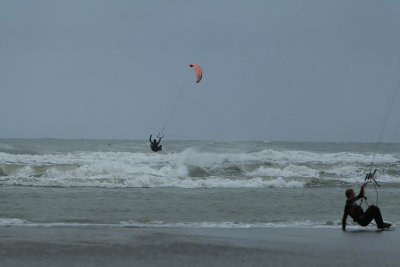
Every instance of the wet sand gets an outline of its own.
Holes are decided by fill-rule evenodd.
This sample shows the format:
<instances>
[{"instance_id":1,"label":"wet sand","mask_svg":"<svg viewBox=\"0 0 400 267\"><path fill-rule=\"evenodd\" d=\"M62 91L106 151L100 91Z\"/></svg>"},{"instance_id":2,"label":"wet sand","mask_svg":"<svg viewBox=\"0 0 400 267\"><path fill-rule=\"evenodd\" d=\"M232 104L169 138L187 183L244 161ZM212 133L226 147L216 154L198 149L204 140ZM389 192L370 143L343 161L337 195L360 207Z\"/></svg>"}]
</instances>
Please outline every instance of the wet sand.
<instances>
[{"instance_id":1,"label":"wet sand","mask_svg":"<svg viewBox=\"0 0 400 267\"><path fill-rule=\"evenodd\" d=\"M398 230L379 232L372 229L362 230L355 228L342 232L339 228L315 229L305 228L236 229L150 228L82 227L0 227L0 258L1 266L353 266L362 264L364 266L398 266L400 259L400 235Z\"/></svg>"}]
</instances>

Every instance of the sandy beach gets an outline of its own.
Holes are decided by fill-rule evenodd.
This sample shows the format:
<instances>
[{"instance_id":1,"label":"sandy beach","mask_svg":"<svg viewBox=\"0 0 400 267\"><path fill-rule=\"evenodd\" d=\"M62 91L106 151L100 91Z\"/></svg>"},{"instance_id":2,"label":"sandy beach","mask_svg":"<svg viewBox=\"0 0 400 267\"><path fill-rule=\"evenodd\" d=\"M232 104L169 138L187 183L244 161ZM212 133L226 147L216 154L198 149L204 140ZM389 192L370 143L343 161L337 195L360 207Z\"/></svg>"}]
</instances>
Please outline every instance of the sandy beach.
<instances>
[{"instance_id":1,"label":"sandy beach","mask_svg":"<svg viewBox=\"0 0 400 267\"><path fill-rule=\"evenodd\" d=\"M358 228L349 228L347 233L335 228L319 229L302 228L276 229L177 229L165 228L157 229L153 228L61 227L46 228L42 227L33 228L23 227L1 227L0 232L0 255L2 266L148 266L340 266L352 266L356 265L371 266L397 266L400 259L399 250L400 240L398 231L377 232L373 229L362 230Z\"/></svg>"}]
</instances>

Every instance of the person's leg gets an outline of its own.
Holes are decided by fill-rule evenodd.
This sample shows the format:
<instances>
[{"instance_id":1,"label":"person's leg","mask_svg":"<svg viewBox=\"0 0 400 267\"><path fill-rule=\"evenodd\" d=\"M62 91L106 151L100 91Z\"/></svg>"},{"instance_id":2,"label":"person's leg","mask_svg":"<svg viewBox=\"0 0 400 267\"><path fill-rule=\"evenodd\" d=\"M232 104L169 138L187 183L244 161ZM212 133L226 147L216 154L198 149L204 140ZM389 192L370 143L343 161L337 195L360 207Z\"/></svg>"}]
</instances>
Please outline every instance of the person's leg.
<instances>
[{"instance_id":1,"label":"person's leg","mask_svg":"<svg viewBox=\"0 0 400 267\"><path fill-rule=\"evenodd\" d=\"M380 210L377 206L371 205L366 211L364 214L364 217L370 218L371 220L374 219L376 223L378 228L382 228L384 224Z\"/></svg>"},{"instance_id":2,"label":"person's leg","mask_svg":"<svg viewBox=\"0 0 400 267\"><path fill-rule=\"evenodd\" d=\"M160 145L158 149L158 151L162 151L162 145Z\"/></svg>"},{"instance_id":3,"label":"person's leg","mask_svg":"<svg viewBox=\"0 0 400 267\"><path fill-rule=\"evenodd\" d=\"M359 225L364 226L368 226L372 220L374 218L368 213L364 213L364 215L363 215L359 218L357 222L358 222Z\"/></svg>"}]
</instances>

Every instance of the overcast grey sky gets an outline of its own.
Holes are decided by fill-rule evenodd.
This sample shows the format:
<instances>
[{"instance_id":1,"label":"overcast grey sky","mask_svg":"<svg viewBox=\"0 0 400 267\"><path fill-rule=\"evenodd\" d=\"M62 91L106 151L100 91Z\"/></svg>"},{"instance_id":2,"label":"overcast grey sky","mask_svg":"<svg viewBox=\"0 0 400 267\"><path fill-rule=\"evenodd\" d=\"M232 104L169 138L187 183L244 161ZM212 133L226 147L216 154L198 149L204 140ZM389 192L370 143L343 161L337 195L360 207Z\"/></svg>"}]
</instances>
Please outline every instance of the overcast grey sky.
<instances>
[{"instance_id":1,"label":"overcast grey sky","mask_svg":"<svg viewBox=\"0 0 400 267\"><path fill-rule=\"evenodd\" d=\"M166 122L168 138L175 139L326 141L377 141L395 88L396 66L400 59L400 1L280 1L217 1L213 0L191 1L82 1L27 1L1 0L0 6L0 137L110 138L145 139L151 132L156 133ZM400 116L400 95L394 102L384 141L394 134L394 141L400 141L400 131L393 131ZM195 71L189 67L190 62L201 65L204 73L202 83L195 84Z\"/></svg>"}]
</instances>

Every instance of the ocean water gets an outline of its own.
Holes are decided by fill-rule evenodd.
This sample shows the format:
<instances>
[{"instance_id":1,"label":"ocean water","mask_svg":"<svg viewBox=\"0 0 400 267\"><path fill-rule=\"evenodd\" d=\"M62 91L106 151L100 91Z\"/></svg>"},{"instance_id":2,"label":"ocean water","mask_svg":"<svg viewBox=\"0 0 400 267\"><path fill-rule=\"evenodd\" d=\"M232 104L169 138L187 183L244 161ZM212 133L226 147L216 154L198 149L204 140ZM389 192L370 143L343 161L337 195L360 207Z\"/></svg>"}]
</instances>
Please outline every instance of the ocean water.
<instances>
[{"instance_id":1,"label":"ocean water","mask_svg":"<svg viewBox=\"0 0 400 267\"><path fill-rule=\"evenodd\" d=\"M159 153L150 152L147 141L95 140L66 140L48 139L26 140L0 139L0 225L4 227L53 227L68 226L188 228L260 228L283 227L339 227L345 201L344 192L347 188L359 188L367 171L378 168L376 179L380 184L377 195L372 184L367 187L368 204L376 204L377 199L385 220L400 224L400 144L318 143L258 142L164 141L163 145L166 151Z\"/></svg>"}]
</instances>

